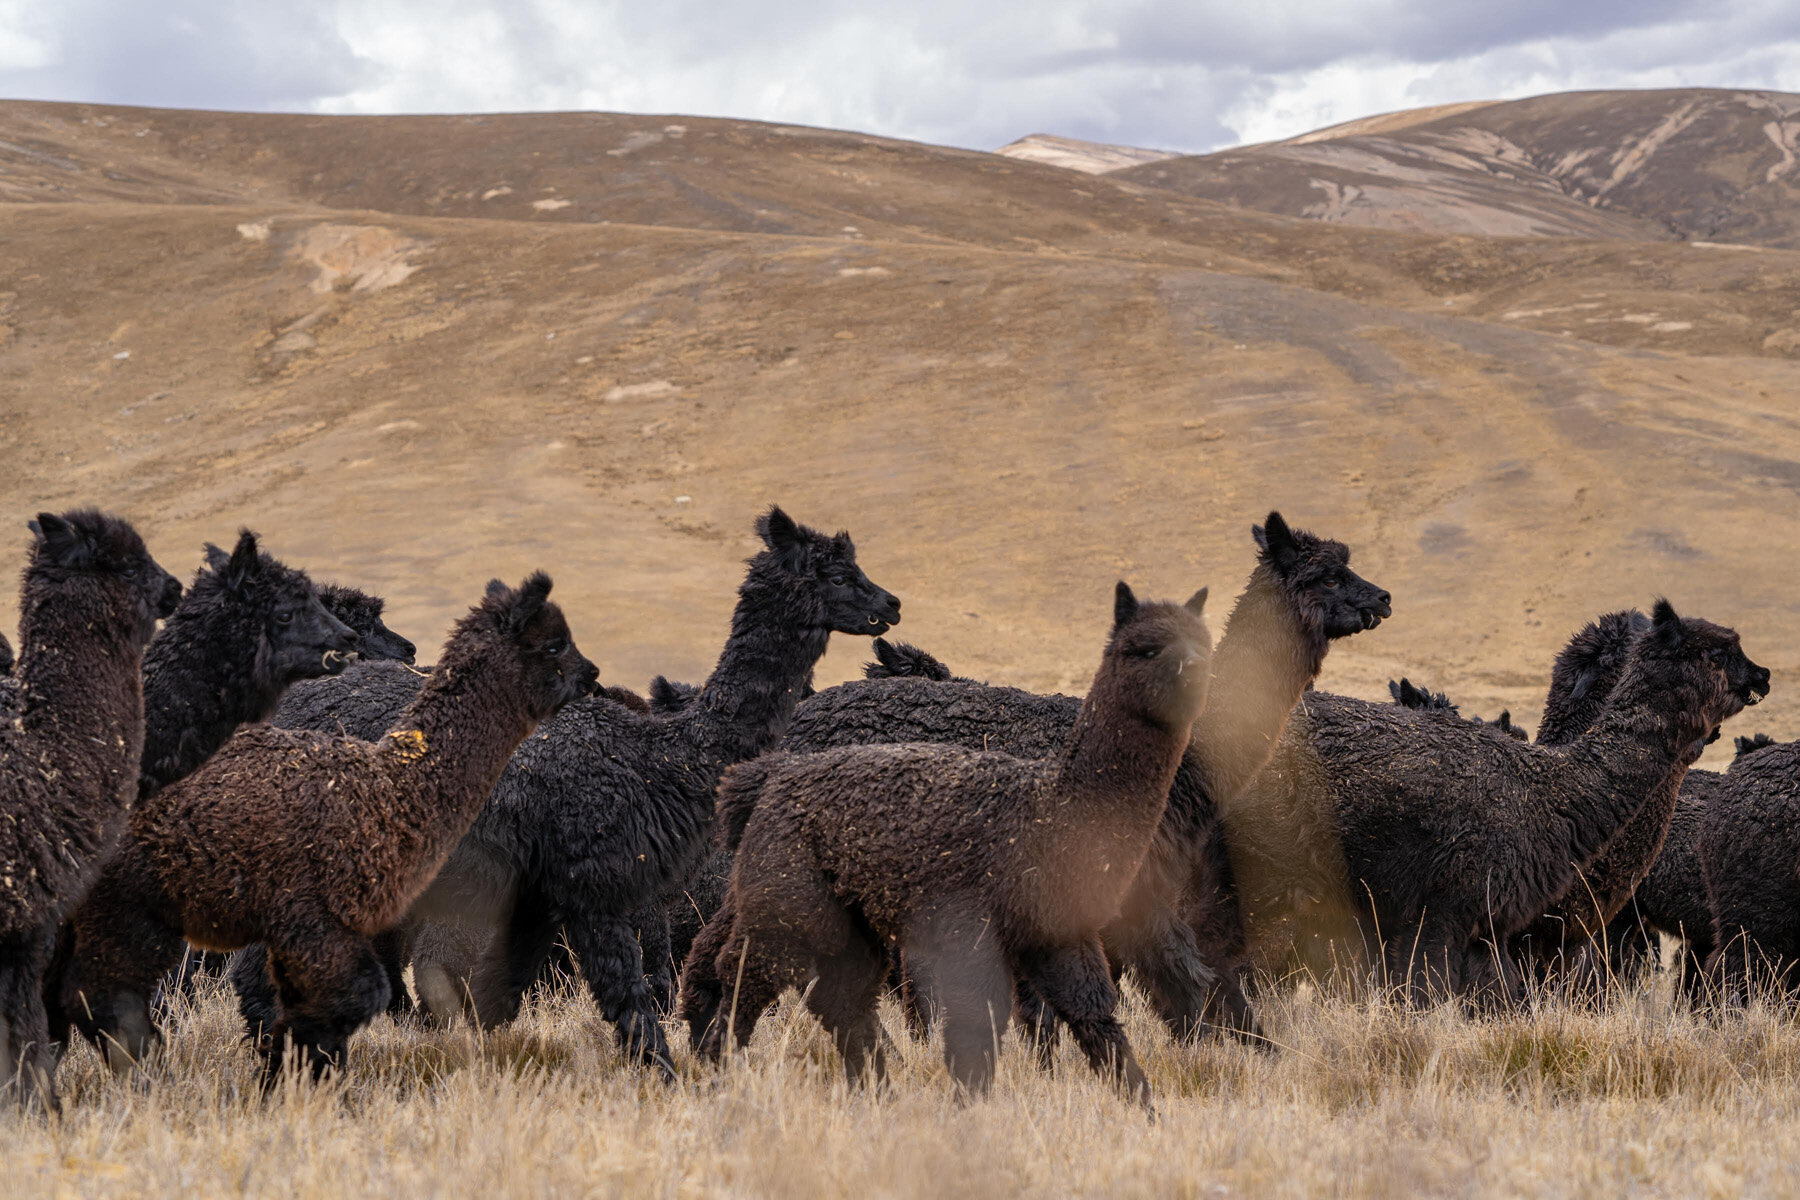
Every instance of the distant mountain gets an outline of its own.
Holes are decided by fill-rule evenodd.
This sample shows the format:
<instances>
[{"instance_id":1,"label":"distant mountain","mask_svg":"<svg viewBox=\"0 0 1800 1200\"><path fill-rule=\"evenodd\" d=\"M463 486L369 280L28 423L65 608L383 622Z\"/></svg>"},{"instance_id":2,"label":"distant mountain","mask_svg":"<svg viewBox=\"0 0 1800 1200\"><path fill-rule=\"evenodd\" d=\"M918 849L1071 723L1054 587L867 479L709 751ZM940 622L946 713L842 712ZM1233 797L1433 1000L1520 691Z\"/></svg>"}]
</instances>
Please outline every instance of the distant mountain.
<instances>
[{"instance_id":1,"label":"distant mountain","mask_svg":"<svg viewBox=\"0 0 1800 1200\"><path fill-rule=\"evenodd\" d=\"M1340 223L1428 232L1505 236L1568 236L1639 240L1696 240L1800 248L1800 95L1770 92L1686 89L1565 93L1517 101L1448 106L1369 118L1283 141L1124 168L1113 176L1251 209Z\"/></svg>"},{"instance_id":2,"label":"distant mountain","mask_svg":"<svg viewBox=\"0 0 1800 1200\"><path fill-rule=\"evenodd\" d=\"M1009 157L1052 165L1092 174L1097 174L1180 157L1176 152L1147 149L1034 133L1001 147L995 153Z\"/></svg>"}]
</instances>

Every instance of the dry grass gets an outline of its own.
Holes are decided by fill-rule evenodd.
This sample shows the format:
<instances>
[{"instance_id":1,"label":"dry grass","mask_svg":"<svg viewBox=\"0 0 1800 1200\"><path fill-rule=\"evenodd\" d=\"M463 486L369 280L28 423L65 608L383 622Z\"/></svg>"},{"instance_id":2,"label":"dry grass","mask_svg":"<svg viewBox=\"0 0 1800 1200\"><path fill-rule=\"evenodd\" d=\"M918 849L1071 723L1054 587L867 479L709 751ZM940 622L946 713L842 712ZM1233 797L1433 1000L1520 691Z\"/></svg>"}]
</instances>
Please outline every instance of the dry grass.
<instances>
[{"instance_id":1,"label":"dry grass","mask_svg":"<svg viewBox=\"0 0 1800 1200\"><path fill-rule=\"evenodd\" d=\"M1104 1089L1066 1048L1053 1075L1041 1073L1009 1039L993 1097L959 1104L938 1064L936 1045L901 1045L887 1090L877 1096L845 1088L827 1037L791 1002L761 1028L750 1053L719 1073L696 1071L672 1088L623 1065L587 998L566 989L535 1001L515 1027L484 1040L467 1030L425 1031L381 1019L356 1039L348 1080L320 1087L292 1086L266 1104L256 1096L256 1064L238 1038L229 997L210 989L175 1021L149 1091L112 1081L93 1052L80 1048L62 1068L66 1113L60 1120L0 1115L7 1195L715 1195L1396 1195L1792 1194L1800 1190L1800 1028L1761 1006L1712 1027L1672 1005L1663 986L1623 995L1604 1012L1546 1002L1529 1016L1475 1022L1448 1008L1417 1014L1298 992L1265 1005L1278 1053L1233 1046L1176 1047L1133 999L1128 1024L1159 1094L1156 1122ZM897 1010L883 1012L891 1034L902 1032Z\"/></svg>"}]
</instances>

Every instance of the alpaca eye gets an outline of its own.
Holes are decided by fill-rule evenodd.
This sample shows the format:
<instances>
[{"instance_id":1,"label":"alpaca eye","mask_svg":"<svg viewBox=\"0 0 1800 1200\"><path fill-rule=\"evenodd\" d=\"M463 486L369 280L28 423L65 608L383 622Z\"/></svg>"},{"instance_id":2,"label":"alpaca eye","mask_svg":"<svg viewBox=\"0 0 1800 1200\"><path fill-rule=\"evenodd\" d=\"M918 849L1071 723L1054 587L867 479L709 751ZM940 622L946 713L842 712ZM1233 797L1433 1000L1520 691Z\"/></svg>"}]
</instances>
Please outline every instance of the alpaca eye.
<instances>
[{"instance_id":1,"label":"alpaca eye","mask_svg":"<svg viewBox=\"0 0 1800 1200\"><path fill-rule=\"evenodd\" d=\"M293 620L293 613L286 611L282 611L277 613L275 618L277 625L284 627L291 625Z\"/></svg>"},{"instance_id":2,"label":"alpaca eye","mask_svg":"<svg viewBox=\"0 0 1800 1200\"><path fill-rule=\"evenodd\" d=\"M1337 590L1340 585L1338 580L1334 579L1327 579L1324 583L1325 590Z\"/></svg>"},{"instance_id":3,"label":"alpaca eye","mask_svg":"<svg viewBox=\"0 0 1800 1200\"><path fill-rule=\"evenodd\" d=\"M1131 656L1140 659L1154 659L1160 652L1160 647L1148 646L1138 648L1130 652Z\"/></svg>"},{"instance_id":4,"label":"alpaca eye","mask_svg":"<svg viewBox=\"0 0 1800 1200\"><path fill-rule=\"evenodd\" d=\"M844 586L847 581L845 576L839 574L830 576L829 582L834 586L839 587Z\"/></svg>"},{"instance_id":5,"label":"alpaca eye","mask_svg":"<svg viewBox=\"0 0 1800 1200\"><path fill-rule=\"evenodd\" d=\"M564 644L560 641L552 641L545 644L543 648L544 656L553 658L560 656L564 649Z\"/></svg>"}]
</instances>

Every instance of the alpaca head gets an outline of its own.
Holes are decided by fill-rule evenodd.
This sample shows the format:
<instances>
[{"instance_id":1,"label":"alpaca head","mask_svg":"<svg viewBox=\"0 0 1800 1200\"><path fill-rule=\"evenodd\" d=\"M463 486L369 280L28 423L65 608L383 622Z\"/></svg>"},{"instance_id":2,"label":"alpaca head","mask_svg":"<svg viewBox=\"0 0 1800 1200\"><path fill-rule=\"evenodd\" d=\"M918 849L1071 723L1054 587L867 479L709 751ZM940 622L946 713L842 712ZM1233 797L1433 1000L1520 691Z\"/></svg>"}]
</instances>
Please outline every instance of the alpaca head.
<instances>
[{"instance_id":1,"label":"alpaca head","mask_svg":"<svg viewBox=\"0 0 1800 1200\"><path fill-rule=\"evenodd\" d=\"M482 635L501 638L518 664L526 708L533 721L541 721L576 699L593 694L598 682L598 668L578 651L561 608L547 600L553 583L544 572L534 572L515 590L497 579L490 582L481 604L472 613L473 625ZM452 640L452 645L471 628L466 621ZM447 646L444 658L449 663L456 657Z\"/></svg>"},{"instance_id":2,"label":"alpaca head","mask_svg":"<svg viewBox=\"0 0 1800 1200\"><path fill-rule=\"evenodd\" d=\"M1416 710L1436 710L1458 715L1458 706L1450 702L1446 693L1435 693L1412 684L1409 679L1403 678L1397 682L1390 680L1389 689L1394 702L1400 706Z\"/></svg>"},{"instance_id":3,"label":"alpaca head","mask_svg":"<svg viewBox=\"0 0 1800 1200\"><path fill-rule=\"evenodd\" d=\"M1184 733L1196 720L1206 703L1211 673L1211 636L1202 615L1208 591L1204 587L1183 604L1138 601L1130 587L1123 580L1116 584L1113 625L1103 662L1090 694L1103 693L1138 712L1166 730Z\"/></svg>"},{"instance_id":4,"label":"alpaca head","mask_svg":"<svg viewBox=\"0 0 1800 1200\"><path fill-rule=\"evenodd\" d=\"M1650 617L1634 609L1603 614L1577 632L1557 655L1538 733L1540 744L1563 744L1580 735L1597 718L1622 673L1636 639L1651 626Z\"/></svg>"},{"instance_id":5,"label":"alpaca head","mask_svg":"<svg viewBox=\"0 0 1800 1200\"><path fill-rule=\"evenodd\" d=\"M900 620L900 599L871 581L857 564L855 547L847 531L829 537L794 521L777 506L756 520L756 530L766 548L752 559L745 589L770 588L785 602L811 618L805 623L829 631L872 636L881 635Z\"/></svg>"},{"instance_id":6,"label":"alpaca head","mask_svg":"<svg viewBox=\"0 0 1800 1200\"><path fill-rule=\"evenodd\" d=\"M358 656L366 660L394 660L409 664L415 663L416 648L413 643L388 628L383 621L384 600L351 587L327 584L319 587L320 599L326 610L359 636Z\"/></svg>"},{"instance_id":7,"label":"alpaca head","mask_svg":"<svg viewBox=\"0 0 1800 1200\"><path fill-rule=\"evenodd\" d=\"M881 638L876 638L872 646L878 659L865 665L864 676L869 679L888 678L919 678L937 681L947 681L953 678L949 668L930 654L908 643L892 644Z\"/></svg>"},{"instance_id":8,"label":"alpaca head","mask_svg":"<svg viewBox=\"0 0 1800 1200\"><path fill-rule=\"evenodd\" d=\"M1772 736L1765 733L1758 733L1751 737L1738 736L1735 740L1735 758L1740 759L1759 750L1778 744Z\"/></svg>"},{"instance_id":9,"label":"alpaca head","mask_svg":"<svg viewBox=\"0 0 1800 1200\"><path fill-rule=\"evenodd\" d=\"M1650 627L1636 641L1633 652L1637 664L1659 690L1687 701L1691 697L1708 734L1725 720L1769 694L1770 672L1746 657L1734 630L1697 618L1681 618L1666 599L1659 599L1652 611Z\"/></svg>"},{"instance_id":10,"label":"alpaca head","mask_svg":"<svg viewBox=\"0 0 1800 1200\"><path fill-rule=\"evenodd\" d=\"M35 536L26 572L26 592L41 588L57 595L63 604L80 604L90 620L104 620L107 613L126 617L136 646L140 648L154 635L157 620L172 614L183 593L180 584L152 558L138 533L127 522L92 509L79 509L59 515L45 512L27 524Z\"/></svg>"},{"instance_id":11,"label":"alpaca head","mask_svg":"<svg viewBox=\"0 0 1800 1200\"><path fill-rule=\"evenodd\" d=\"M263 689L276 690L298 680L338 674L355 659L360 640L354 630L327 611L316 586L306 573L288 566L259 551L257 534L245 528L230 554L210 543L205 545L207 567L197 575L188 597L195 609L210 609L210 615L255 639L255 676Z\"/></svg>"},{"instance_id":12,"label":"alpaca head","mask_svg":"<svg viewBox=\"0 0 1800 1200\"><path fill-rule=\"evenodd\" d=\"M648 706L652 714L667 715L684 711L699 693L700 688L691 684L671 681L660 675L652 680L649 687Z\"/></svg>"},{"instance_id":13,"label":"alpaca head","mask_svg":"<svg viewBox=\"0 0 1800 1200\"><path fill-rule=\"evenodd\" d=\"M1374 628L1391 614L1391 594L1357 575L1349 566L1350 551L1343 543L1289 527L1278 512L1271 512L1264 525L1252 527L1252 534L1260 550L1262 563L1271 568L1301 614L1316 622L1326 638L1335 639Z\"/></svg>"}]
</instances>

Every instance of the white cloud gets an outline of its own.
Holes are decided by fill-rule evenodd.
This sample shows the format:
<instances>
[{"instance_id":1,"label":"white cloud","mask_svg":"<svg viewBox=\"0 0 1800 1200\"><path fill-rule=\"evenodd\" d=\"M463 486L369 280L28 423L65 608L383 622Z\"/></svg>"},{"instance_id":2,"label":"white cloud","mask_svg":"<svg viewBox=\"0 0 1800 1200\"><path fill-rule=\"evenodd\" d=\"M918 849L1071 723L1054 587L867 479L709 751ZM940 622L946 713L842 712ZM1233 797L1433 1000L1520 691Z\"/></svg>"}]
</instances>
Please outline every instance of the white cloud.
<instances>
[{"instance_id":1,"label":"white cloud","mask_svg":"<svg viewBox=\"0 0 1800 1200\"><path fill-rule=\"evenodd\" d=\"M1368 113L1419 104L1576 88L1705 84L1800 88L1800 6L1786 0L1516 0L1506 5L1435 0L932 0L878 7L847 0L667 0L654 6L613 0L288 0L280 5L246 5L237 0L0 0L0 94L107 102L349 112L592 109L730 116L837 127L984 148L1034 130L1188 150L1281 136Z\"/></svg>"}]
</instances>

